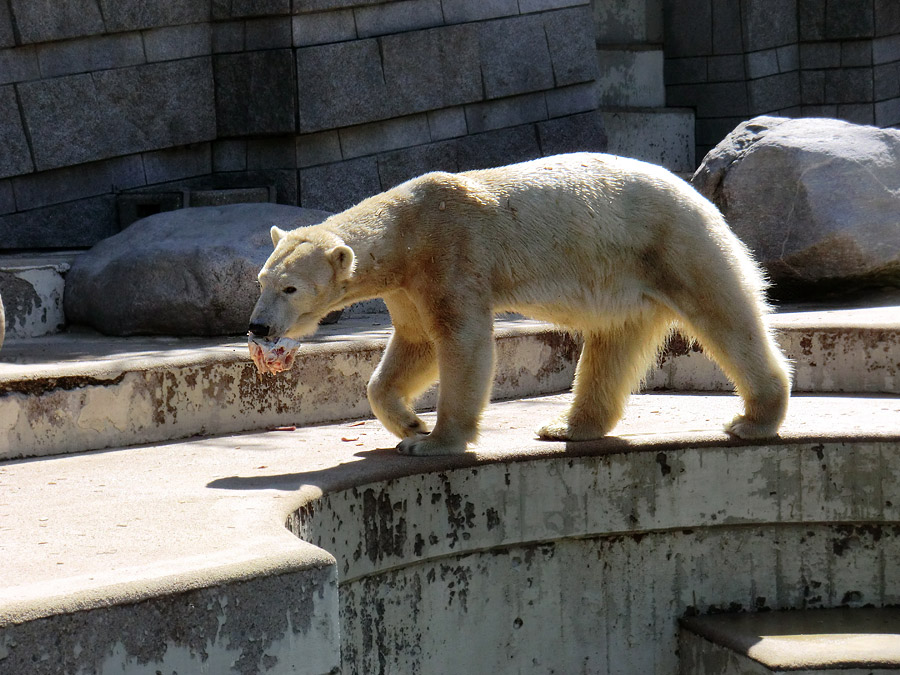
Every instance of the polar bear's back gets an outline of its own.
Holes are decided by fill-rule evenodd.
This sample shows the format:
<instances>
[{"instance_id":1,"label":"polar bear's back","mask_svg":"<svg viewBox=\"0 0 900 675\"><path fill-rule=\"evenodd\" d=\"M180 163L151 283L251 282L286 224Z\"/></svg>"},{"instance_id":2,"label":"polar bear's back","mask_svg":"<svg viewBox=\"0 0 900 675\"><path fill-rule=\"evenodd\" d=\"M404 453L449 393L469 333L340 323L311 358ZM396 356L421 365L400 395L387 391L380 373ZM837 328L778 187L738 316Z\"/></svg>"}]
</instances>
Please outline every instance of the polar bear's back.
<instances>
[{"instance_id":1,"label":"polar bear's back","mask_svg":"<svg viewBox=\"0 0 900 675\"><path fill-rule=\"evenodd\" d=\"M660 295L680 285L719 284L729 287L740 286L758 295L763 287L761 275L742 244L733 235L716 208L684 181L661 167L632 159L601 154L581 153L550 157L504 167L462 173L493 196L496 204L490 225L482 232L488 247L502 252L495 269L495 282L508 306L543 305L558 297L572 298L574 307L595 306L601 313L616 309L611 304L633 305L643 297Z\"/></svg>"}]
</instances>

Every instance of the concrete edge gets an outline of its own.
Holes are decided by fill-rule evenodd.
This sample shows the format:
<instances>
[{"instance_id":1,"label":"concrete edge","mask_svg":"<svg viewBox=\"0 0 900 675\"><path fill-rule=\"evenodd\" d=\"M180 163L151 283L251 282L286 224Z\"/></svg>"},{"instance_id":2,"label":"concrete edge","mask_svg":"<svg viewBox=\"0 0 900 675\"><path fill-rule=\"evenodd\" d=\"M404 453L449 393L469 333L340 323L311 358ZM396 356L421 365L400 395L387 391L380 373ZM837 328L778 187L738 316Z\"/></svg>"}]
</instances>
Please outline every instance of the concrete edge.
<instances>
[{"instance_id":1,"label":"concrete edge","mask_svg":"<svg viewBox=\"0 0 900 675\"><path fill-rule=\"evenodd\" d=\"M295 537L286 529L283 537L272 538L255 547L255 552L242 552L239 560L234 560L233 552L225 552L200 559L184 559L177 561L183 569L179 571L169 570L157 576L149 575L137 581L116 583L65 594L50 595L37 602L30 601L0 604L0 628L60 615L96 610L114 606L131 605L162 596L172 596L192 591L248 581L259 578L314 571L336 567L336 560L329 552Z\"/></svg>"}]
</instances>

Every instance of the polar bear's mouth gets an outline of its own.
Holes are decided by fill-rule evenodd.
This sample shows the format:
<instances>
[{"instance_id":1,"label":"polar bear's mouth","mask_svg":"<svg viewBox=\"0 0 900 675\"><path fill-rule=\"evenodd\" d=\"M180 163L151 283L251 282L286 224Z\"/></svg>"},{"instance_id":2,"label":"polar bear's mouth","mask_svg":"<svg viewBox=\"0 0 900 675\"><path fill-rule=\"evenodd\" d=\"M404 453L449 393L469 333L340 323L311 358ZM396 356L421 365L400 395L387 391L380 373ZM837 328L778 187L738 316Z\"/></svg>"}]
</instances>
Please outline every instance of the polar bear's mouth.
<instances>
[{"instance_id":1,"label":"polar bear's mouth","mask_svg":"<svg viewBox=\"0 0 900 675\"><path fill-rule=\"evenodd\" d=\"M288 370L293 366L296 354L300 346L300 342L291 338L285 337L274 339L263 338L250 335L248 339L248 346L251 358L256 366L259 373L264 374L275 374Z\"/></svg>"}]
</instances>

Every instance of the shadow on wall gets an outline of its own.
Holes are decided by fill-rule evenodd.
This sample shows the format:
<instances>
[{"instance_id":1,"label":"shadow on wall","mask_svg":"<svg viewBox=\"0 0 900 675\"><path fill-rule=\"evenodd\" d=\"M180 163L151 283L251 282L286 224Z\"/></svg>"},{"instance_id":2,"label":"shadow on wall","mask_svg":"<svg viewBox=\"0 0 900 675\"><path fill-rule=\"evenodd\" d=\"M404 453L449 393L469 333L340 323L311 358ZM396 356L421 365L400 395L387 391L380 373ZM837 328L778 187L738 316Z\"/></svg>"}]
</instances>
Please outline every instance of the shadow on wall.
<instances>
[{"instance_id":1,"label":"shadow on wall","mask_svg":"<svg viewBox=\"0 0 900 675\"><path fill-rule=\"evenodd\" d=\"M0 298L0 347L1 349L4 340L5 334L5 312L2 301L2 298Z\"/></svg>"}]
</instances>

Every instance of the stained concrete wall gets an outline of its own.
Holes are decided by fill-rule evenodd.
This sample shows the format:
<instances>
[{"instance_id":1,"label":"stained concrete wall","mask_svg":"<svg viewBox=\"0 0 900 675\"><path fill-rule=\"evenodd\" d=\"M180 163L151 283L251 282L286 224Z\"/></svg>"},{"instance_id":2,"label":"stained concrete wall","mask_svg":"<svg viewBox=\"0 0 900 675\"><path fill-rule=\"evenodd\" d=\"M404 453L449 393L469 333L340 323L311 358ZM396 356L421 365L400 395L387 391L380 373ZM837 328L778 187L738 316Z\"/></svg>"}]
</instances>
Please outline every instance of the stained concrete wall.
<instances>
[{"instance_id":1,"label":"stained concrete wall","mask_svg":"<svg viewBox=\"0 0 900 675\"><path fill-rule=\"evenodd\" d=\"M893 604L900 600L900 581L894 561L900 553L897 473L892 460L898 444L888 443L825 443L739 448L690 448L495 464L396 479L333 492L302 507L289 521L295 534L333 553L338 561L342 662L345 672L386 673L506 672L525 673L677 673L677 618L710 612Z\"/></svg>"}]
</instances>

